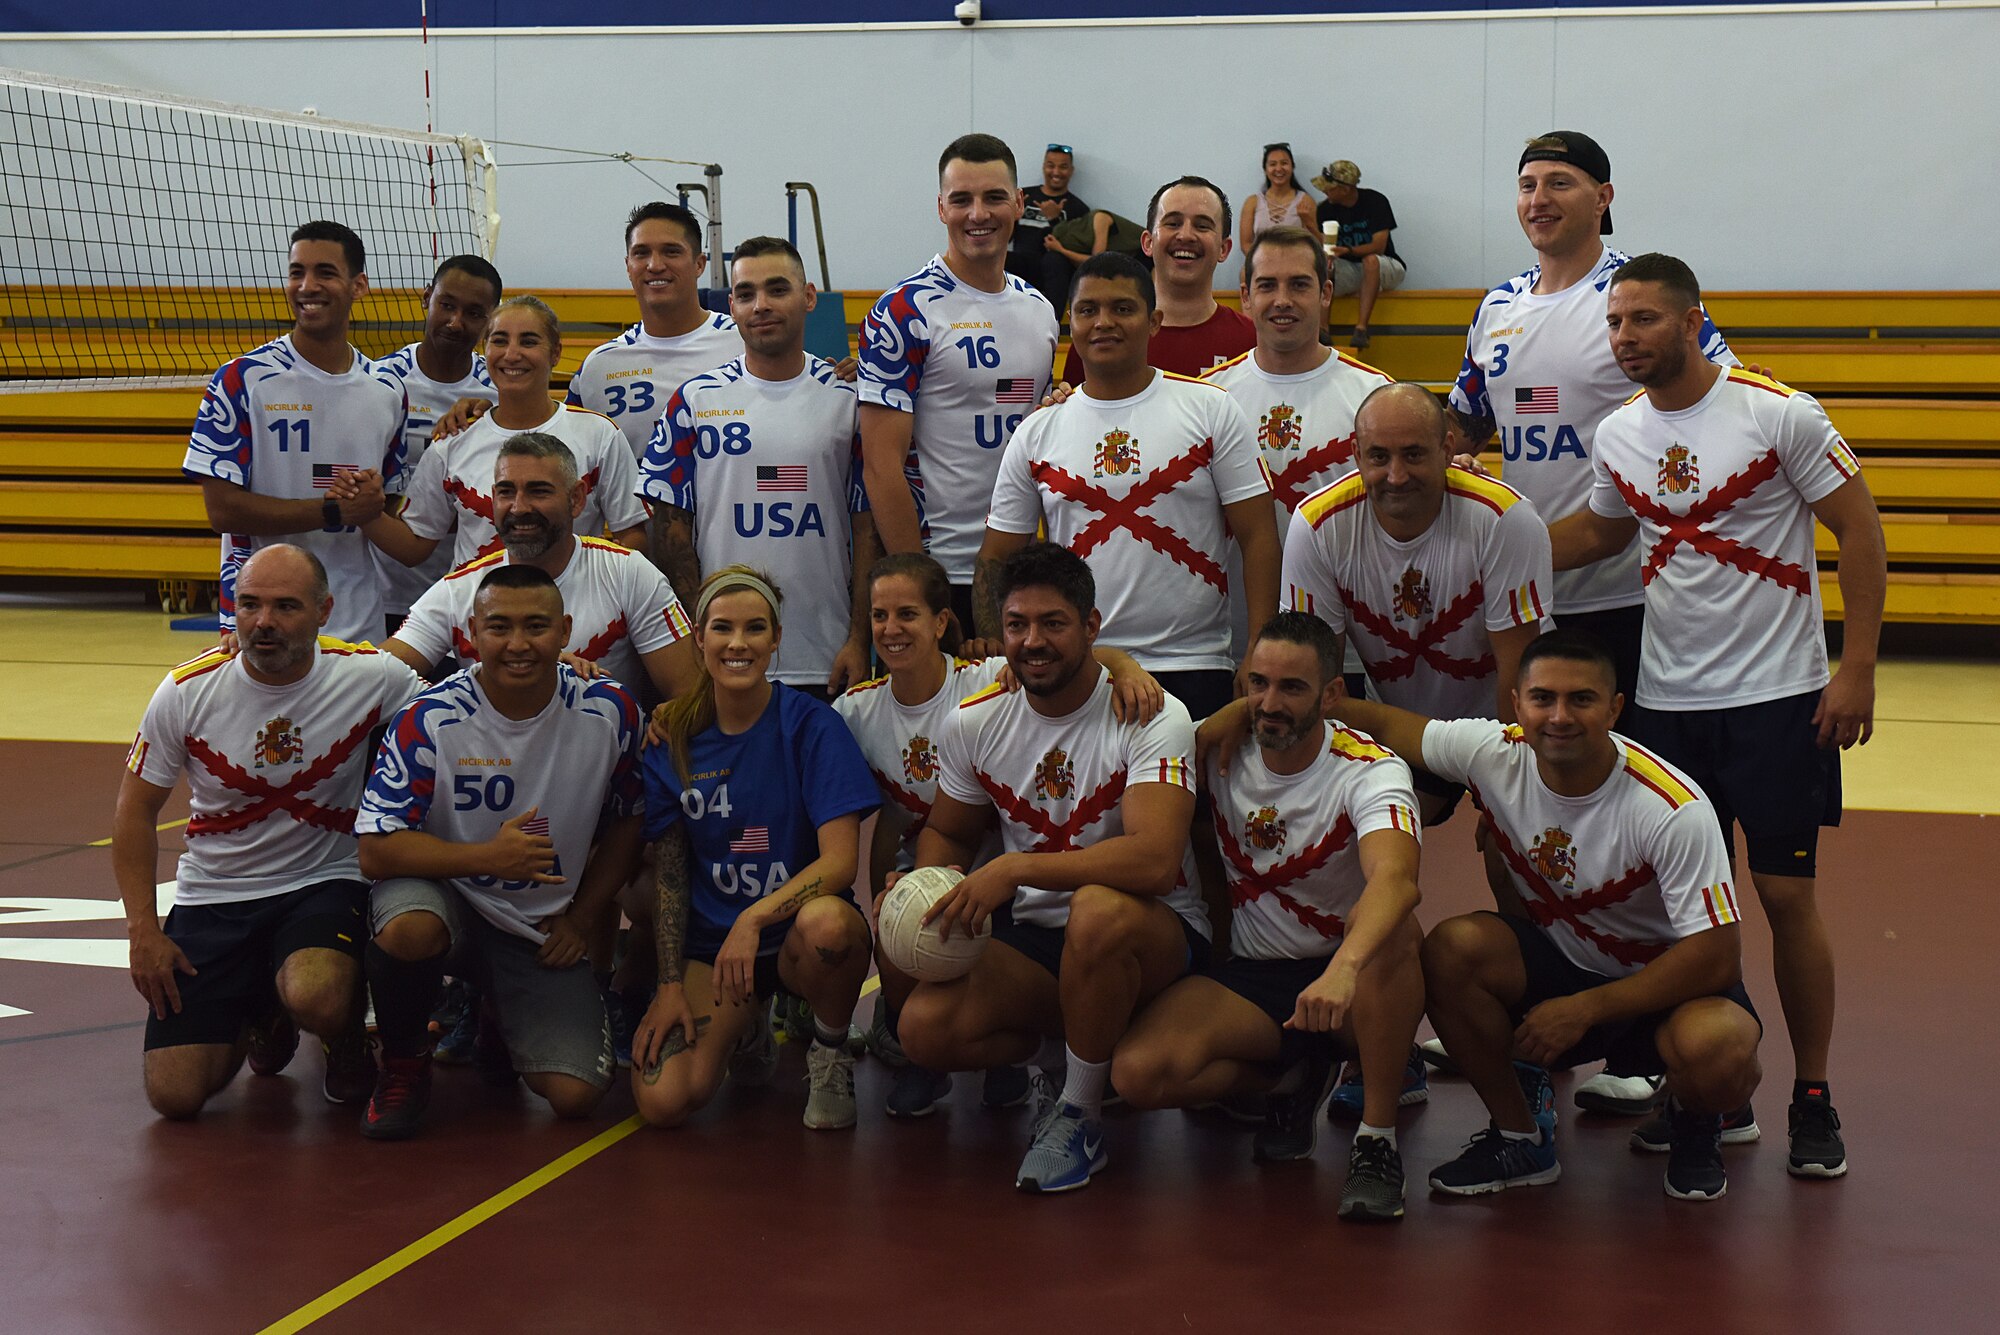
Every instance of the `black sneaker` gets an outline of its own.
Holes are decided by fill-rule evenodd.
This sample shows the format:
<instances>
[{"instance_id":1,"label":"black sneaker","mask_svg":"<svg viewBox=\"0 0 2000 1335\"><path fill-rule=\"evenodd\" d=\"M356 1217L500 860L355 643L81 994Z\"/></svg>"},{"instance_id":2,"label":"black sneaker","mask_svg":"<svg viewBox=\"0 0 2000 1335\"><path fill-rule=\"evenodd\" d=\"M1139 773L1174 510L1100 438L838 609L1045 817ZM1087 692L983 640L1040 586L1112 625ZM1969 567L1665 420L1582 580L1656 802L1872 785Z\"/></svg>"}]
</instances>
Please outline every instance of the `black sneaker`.
<instances>
[{"instance_id":1,"label":"black sneaker","mask_svg":"<svg viewBox=\"0 0 2000 1335\"><path fill-rule=\"evenodd\" d=\"M280 1004L274 1003L267 1013L251 1025L248 1035L248 1065L253 1074L259 1076L273 1076L282 1072L295 1054L299 1043L299 1031L289 1012Z\"/></svg>"},{"instance_id":2,"label":"black sneaker","mask_svg":"<svg viewBox=\"0 0 2000 1335\"><path fill-rule=\"evenodd\" d=\"M1372 1135L1357 1135L1350 1146L1348 1176L1342 1190L1338 1211L1339 1217L1363 1221L1394 1220L1405 1215L1405 1174L1399 1150L1386 1139Z\"/></svg>"},{"instance_id":3,"label":"black sneaker","mask_svg":"<svg viewBox=\"0 0 2000 1335\"><path fill-rule=\"evenodd\" d=\"M1667 1153L1672 1146L1672 1123L1664 1108L1632 1131L1628 1139L1629 1146L1638 1152ZM1739 1109L1721 1118L1720 1141L1724 1146L1756 1142L1761 1134L1752 1105L1747 1103Z\"/></svg>"},{"instance_id":4,"label":"black sneaker","mask_svg":"<svg viewBox=\"0 0 2000 1335\"><path fill-rule=\"evenodd\" d=\"M1670 1098L1665 1112L1671 1127L1670 1155L1664 1179L1666 1195L1680 1200L1715 1200L1726 1194L1727 1184L1721 1153L1721 1119L1718 1115L1691 1112Z\"/></svg>"},{"instance_id":5,"label":"black sneaker","mask_svg":"<svg viewBox=\"0 0 2000 1335\"><path fill-rule=\"evenodd\" d=\"M384 1056L374 1090L363 1116L361 1126L362 1133L369 1138L381 1140L407 1139L416 1133L428 1103L431 1085L431 1058L427 1055L404 1058Z\"/></svg>"},{"instance_id":6,"label":"black sneaker","mask_svg":"<svg viewBox=\"0 0 2000 1335\"><path fill-rule=\"evenodd\" d=\"M1265 1125L1253 1137L1253 1158L1260 1162L1285 1162L1311 1158L1316 1147L1319 1108L1331 1092L1337 1065L1334 1047L1330 1044L1316 1044L1295 1070L1299 1078L1291 1091L1266 1095Z\"/></svg>"},{"instance_id":7,"label":"black sneaker","mask_svg":"<svg viewBox=\"0 0 2000 1335\"><path fill-rule=\"evenodd\" d=\"M1788 1112L1790 1147L1788 1173L1800 1177L1833 1178L1843 1176L1847 1170L1844 1142L1840 1134L1840 1120L1829 1099L1821 1096L1793 1099Z\"/></svg>"},{"instance_id":8,"label":"black sneaker","mask_svg":"<svg viewBox=\"0 0 2000 1335\"><path fill-rule=\"evenodd\" d=\"M1002 1065L988 1068L984 1073L981 1100L983 1107L993 1110L1011 1109L1027 1103L1031 1094L1029 1073L1026 1066Z\"/></svg>"},{"instance_id":9,"label":"black sneaker","mask_svg":"<svg viewBox=\"0 0 2000 1335\"><path fill-rule=\"evenodd\" d=\"M342 1106L359 1104L368 1099L376 1083L377 1067L367 1034L358 1021L350 1032L329 1045L322 1044L325 1060L323 1092L328 1102Z\"/></svg>"},{"instance_id":10,"label":"black sneaker","mask_svg":"<svg viewBox=\"0 0 2000 1335\"><path fill-rule=\"evenodd\" d=\"M1476 1134L1457 1158L1432 1170L1427 1181L1433 1190L1456 1195L1474 1195L1498 1192L1510 1188L1543 1185L1557 1181L1561 1174L1553 1133L1545 1127L1538 1141L1507 1137L1496 1125L1490 1123L1488 1128Z\"/></svg>"},{"instance_id":11,"label":"black sneaker","mask_svg":"<svg viewBox=\"0 0 2000 1335\"><path fill-rule=\"evenodd\" d=\"M908 1062L895 1070L885 1104L888 1115L897 1118L912 1119L928 1116L935 1111L938 1101L948 1094L953 1083L950 1074L930 1070Z\"/></svg>"}]
</instances>

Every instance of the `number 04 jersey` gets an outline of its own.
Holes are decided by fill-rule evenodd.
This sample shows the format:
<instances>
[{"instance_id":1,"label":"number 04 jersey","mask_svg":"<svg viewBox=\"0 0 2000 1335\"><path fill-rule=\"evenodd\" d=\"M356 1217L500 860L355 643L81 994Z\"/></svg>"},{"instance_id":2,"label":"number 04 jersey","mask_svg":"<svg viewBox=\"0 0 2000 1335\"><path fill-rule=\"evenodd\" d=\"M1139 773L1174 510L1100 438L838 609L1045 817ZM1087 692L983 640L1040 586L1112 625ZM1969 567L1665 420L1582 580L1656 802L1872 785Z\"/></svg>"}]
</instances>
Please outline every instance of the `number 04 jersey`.
<instances>
[{"instance_id":1,"label":"number 04 jersey","mask_svg":"<svg viewBox=\"0 0 2000 1335\"><path fill-rule=\"evenodd\" d=\"M534 810L523 830L548 837L554 844L559 885L482 875L453 878L449 881L483 917L501 929L538 943L544 935L534 924L565 909L574 898L600 821L639 814L642 794L638 766L643 731L636 703L623 687L605 678L587 682L560 665L554 696L535 717L516 721L500 713L487 698L475 669L462 670L421 694L397 716L383 740L354 828L358 836L417 829L451 843L470 845L491 841L506 822Z\"/></svg>"}]
</instances>

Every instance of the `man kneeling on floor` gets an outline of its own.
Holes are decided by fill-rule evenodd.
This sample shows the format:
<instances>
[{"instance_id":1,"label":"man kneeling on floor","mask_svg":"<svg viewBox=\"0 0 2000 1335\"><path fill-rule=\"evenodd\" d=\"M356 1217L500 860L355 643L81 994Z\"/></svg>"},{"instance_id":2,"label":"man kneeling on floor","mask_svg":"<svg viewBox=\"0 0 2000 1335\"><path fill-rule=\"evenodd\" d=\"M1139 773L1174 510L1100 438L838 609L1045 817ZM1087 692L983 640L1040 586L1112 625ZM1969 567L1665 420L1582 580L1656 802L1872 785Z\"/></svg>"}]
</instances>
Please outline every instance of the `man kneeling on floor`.
<instances>
[{"instance_id":1,"label":"man kneeling on floor","mask_svg":"<svg viewBox=\"0 0 2000 1335\"><path fill-rule=\"evenodd\" d=\"M241 568L237 586L237 656L219 648L173 670L154 693L131 751L118 799L113 841L114 868L129 920L132 982L149 1003L144 1071L147 1099L164 1117L190 1118L249 1061L254 1074L275 1075L291 1060L302 1029L319 1037L325 1049L324 1095L337 1105L364 1100L375 1079L362 1027L361 959L366 895L351 827L365 777L370 734L424 686L416 674L389 655L317 636L334 609L325 571L315 556L287 543L263 547ZM159 813L183 773L192 793L186 847L177 867L173 908L162 930L155 905Z\"/></svg>"},{"instance_id":2,"label":"man kneeling on floor","mask_svg":"<svg viewBox=\"0 0 2000 1335\"><path fill-rule=\"evenodd\" d=\"M1609 650L1586 632L1557 629L1524 649L1515 696L1518 726L1483 720L1437 721L1372 702L1343 700L1335 710L1414 764L1469 787L1492 821L1491 835L1531 921L1481 912L1448 919L1431 930L1422 947L1428 1013L1439 1036L1485 1104L1492 1119L1458 1158L1433 1170L1428 1181L1435 1191L1469 1196L1557 1180L1554 1093L1545 1072L1610 1057L1621 1070L1666 1074L1667 1111L1632 1135L1635 1148L1670 1152L1664 1190L1676 1199L1715 1200L1727 1187L1719 1146L1725 1117L1746 1106L1759 1080L1760 1021L1742 985L1739 914L1729 855L1707 798L1685 775L1612 730L1623 704ZM1756 1131L1731 1116L1729 1140L1755 1139Z\"/></svg>"},{"instance_id":3,"label":"man kneeling on floor","mask_svg":"<svg viewBox=\"0 0 2000 1335\"><path fill-rule=\"evenodd\" d=\"M368 969L383 1053L382 1072L363 1119L362 1132L374 1139L404 1139L416 1132L430 1095L431 1059L427 1027L446 970L472 979L493 1004L511 1065L560 1117L587 1117L608 1089L614 1069L612 1038L597 983L583 954L592 925L636 869L641 851L640 716L632 695L609 677L586 681L558 660L572 628L554 579L536 566L502 564L485 575L473 604L477 663L425 692L397 717L385 738L356 823L362 871L374 881Z\"/></svg>"},{"instance_id":4,"label":"man kneeling on floor","mask_svg":"<svg viewBox=\"0 0 2000 1335\"><path fill-rule=\"evenodd\" d=\"M1368 1079L1361 1127L1352 1145L1339 1215L1359 1219L1394 1219L1404 1214L1403 1171L1394 1129L1402 1078L1424 1006L1416 907L1420 824L1410 768L1362 733L1322 721L1342 690L1340 640L1328 624L1309 613L1284 612L1264 625L1246 661L1247 707L1254 735L1209 758L1203 769L1234 907L1230 959L1205 976L1183 978L1145 1009L1115 1050L1112 1079L1131 1105L1148 1108L1189 1106L1270 1091L1266 1128L1256 1137L1257 1158L1271 1160L1310 1158L1340 1049L1359 1057Z\"/></svg>"},{"instance_id":5,"label":"man kneeling on floor","mask_svg":"<svg viewBox=\"0 0 2000 1335\"><path fill-rule=\"evenodd\" d=\"M971 866L997 807L1003 852L980 866L935 905L927 919L948 935L976 932L1002 909L1012 909L968 975L946 983L919 983L901 1012L898 1032L911 1061L936 1071L977 1070L1036 1059L1034 1139L1015 1180L1022 1191L1055 1192L1081 1188L1107 1163L1100 1111L1114 1049L1138 1008L1207 960L1208 930L1187 841L1194 804L1192 724L1185 706L1170 695L1150 722L1117 722L1109 674L1091 657L1099 626L1094 579L1082 557L1045 541L1024 546L1001 561L995 586L1006 658L1021 690L991 686L963 701L937 742L938 791L914 854L917 866Z\"/></svg>"}]
</instances>

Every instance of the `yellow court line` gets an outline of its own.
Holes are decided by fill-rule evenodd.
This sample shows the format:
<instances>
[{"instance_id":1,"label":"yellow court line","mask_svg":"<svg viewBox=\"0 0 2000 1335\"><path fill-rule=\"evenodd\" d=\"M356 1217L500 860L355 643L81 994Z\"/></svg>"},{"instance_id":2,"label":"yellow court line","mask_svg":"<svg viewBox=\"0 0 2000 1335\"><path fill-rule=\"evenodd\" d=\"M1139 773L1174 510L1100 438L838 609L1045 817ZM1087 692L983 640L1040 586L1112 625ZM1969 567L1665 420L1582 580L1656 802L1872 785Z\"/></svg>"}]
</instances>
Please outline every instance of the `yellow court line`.
<instances>
[{"instance_id":1,"label":"yellow court line","mask_svg":"<svg viewBox=\"0 0 2000 1335\"><path fill-rule=\"evenodd\" d=\"M190 818L183 818L155 826L156 832L162 832L180 827L189 823ZM114 841L113 837L107 837L90 843L87 847L105 847L111 845Z\"/></svg>"},{"instance_id":2,"label":"yellow court line","mask_svg":"<svg viewBox=\"0 0 2000 1335\"><path fill-rule=\"evenodd\" d=\"M472 1208L323 1295L264 1328L258 1335L293 1335L420 1260L639 1130L645 1122L635 1114Z\"/></svg>"}]
</instances>

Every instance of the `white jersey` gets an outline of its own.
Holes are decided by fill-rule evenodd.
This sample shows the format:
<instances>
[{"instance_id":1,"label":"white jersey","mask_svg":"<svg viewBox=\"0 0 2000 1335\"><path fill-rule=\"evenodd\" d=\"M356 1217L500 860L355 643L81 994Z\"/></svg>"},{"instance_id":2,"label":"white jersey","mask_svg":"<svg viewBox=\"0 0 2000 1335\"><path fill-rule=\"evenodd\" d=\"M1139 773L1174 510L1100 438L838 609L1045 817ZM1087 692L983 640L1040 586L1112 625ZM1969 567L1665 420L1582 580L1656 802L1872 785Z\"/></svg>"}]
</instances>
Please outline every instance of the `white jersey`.
<instances>
[{"instance_id":1,"label":"white jersey","mask_svg":"<svg viewBox=\"0 0 2000 1335\"><path fill-rule=\"evenodd\" d=\"M1318 959L1334 953L1366 885L1358 851L1359 839L1375 831L1394 830L1422 840L1412 775L1407 764L1365 734L1329 722L1324 745L1310 766L1294 775L1272 773L1253 738L1241 743L1227 776L1218 774L1213 756L1205 779L1232 900L1231 953L1249 959Z\"/></svg>"},{"instance_id":2,"label":"white jersey","mask_svg":"<svg viewBox=\"0 0 2000 1335\"><path fill-rule=\"evenodd\" d=\"M801 374L783 382L764 381L749 372L740 358L688 381L674 393L642 461L639 486L645 496L689 512L694 518L695 550L704 573L745 562L770 572L785 597L784 638L770 670L771 678L797 686L823 687L851 628L852 514L868 509L861 473L855 390L837 378L833 365L809 354Z\"/></svg>"},{"instance_id":3,"label":"white jersey","mask_svg":"<svg viewBox=\"0 0 2000 1335\"><path fill-rule=\"evenodd\" d=\"M414 342L376 362L402 382L406 398L404 441L406 470L413 472L420 464L438 420L460 399L471 398L493 403L498 399L483 357L475 351L468 375L453 383L436 382L422 371L417 355L420 344ZM378 548L373 550L388 614L392 616L405 615L418 597L452 569L454 552L451 547L442 543L429 560L415 567L407 566Z\"/></svg>"},{"instance_id":4,"label":"white jersey","mask_svg":"<svg viewBox=\"0 0 2000 1335\"><path fill-rule=\"evenodd\" d=\"M1354 471L1354 418L1362 402L1377 388L1395 382L1387 373L1333 350L1322 365L1305 373L1280 375L1261 369L1254 351L1243 353L1204 374L1202 380L1228 390L1254 424L1256 441L1271 480L1279 531L1282 535L1294 510L1307 497Z\"/></svg>"},{"instance_id":5,"label":"white jersey","mask_svg":"<svg viewBox=\"0 0 2000 1335\"><path fill-rule=\"evenodd\" d=\"M1123 400L1105 401L1083 392L1026 420L1007 448L994 488L988 525L999 533L1033 534L1045 521L1049 538L1088 560L1096 579L1104 642L1125 650L1150 672L1230 668L1230 583L1221 555L1230 545L1223 506L1270 494L1248 419L1226 391L1215 385L1156 371L1144 391Z\"/></svg>"},{"instance_id":6,"label":"white jersey","mask_svg":"<svg viewBox=\"0 0 2000 1335\"><path fill-rule=\"evenodd\" d=\"M323 500L339 476L359 470L379 470L389 493L403 490L405 401L402 386L394 376L356 352L348 368L337 376L321 370L295 351L288 334L221 366L208 384L182 466L189 475L233 483L256 495L295 500ZM386 612L371 545L355 526L338 525L285 535L222 535L219 604L222 630L233 630L236 573L256 550L280 542L310 550L324 564L335 603L325 633L343 641L372 642L381 636Z\"/></svg>"},{"instance_id":7,"label":"white jersey","mask_svg":"<svg viewBox=\"0 0 2000 1335\"><path fill-rule=\"evenodd\" d=\"M1422 738L1424 768L1468 787L1492 821L1491 838L1528 913L1574 965L1609 977L1628 977L1689 935L1739 921L1730 856L1712 805L1686 775L1626 738L1612 733L1619 759L1606 783L1588 796L1568 797L1555 793L1541 779L1535 754L1518 727L1484 719L1428 723Z\"/></svg>"},{"instance_id":8,"label":"white jersey","mask_svg":"<svg viewBox=\"0 0 2000 1335\"><path fill-rule=\"evenodd\" d=\"M1008 852L1029 853L1083 849L1124 833L1120 799L1129 787L1157 781L1193 791L1193 726L1185 706L1171 696L1149 724L1118 723L1112 715L1112 688L1108 673L1093 663L1084 670L1098 672L1097 687L1078 710L1056 719L1035 712L1025 691L1004 692L997 684L966 699L953 714L938 743L938 790L964 803L997 807L1002 846ZM1066 926L1071 893L1022 885L1012 899L1015 921L1050 927ZM1180 877L1165 902L1206 939L1210 935L1191 852L1183 842Z\"/></svg>"},{"instance_id":9,"label":"white jersey","mask_svg":"<svg viewBox=\"0 0 2000 1335\"><path fill-rule=\"evenodd\" d=\"M905 469L926 528L928 550L956 585L970 584L1003 447L1048 389L1059 332L1056 316L1047 299L1020 278L1009 275L1001 292L985 292L960 282L940 256L877 300L863 326L857 386L861 402L914 414L912 445Z\"/></svg>"},{"instance_id":10,"label":"white jersey","mask_svg":"<svg viewBox=\"0 0 2000 1335\"><path fill-rule=\"evenodd\" d=\"M668 646L690 634L690 622L664 576L647 558L606 540L580 537L568 563L554 578L572 627L566 651L600 665L611 678L637 691L647 678L640 656ZM395 637L434 665L450 655L466 665L479 661L472 625L475 596L487 573L511 562L505 549L459 566L420 598Z\"/></svg>"},{"instance_id":11,"label":"white jersey","mask_svg":"<svg viewBox=\"0 0 2000 1335\"><path fill-rule=\"evenodd\" d=\"M736 325L728 315L704 311L702 322L686 334L659 338L646 334L642 324L634 324L620 336L591 350L569 383L565 402L605 415L618 426L635 461L642 457L676 387L741 355L744 348Z\"/></svg>"},{"instance_id":12,"label":"white jersey","mask_svg":"<svg viewBox=\"0 0 2000 1335\"><path fill-rule=\"evenodd\" d=\"M551 418L531 428L501 427L489 412L456 436L432 444L412 477L402 518L418 537L443 541L456 529L454 566L498 550L503 546L495 527L492 491L501 448L506 441L526 430L550 434L563 441L572 452L586 500L572 527L579 536L603 536L643 525L649 516L637 495L636 466L615 426L601 414L568 405L552 405Z\"/></svg>"},{"instance_id":13,"label":"white jersey","mask_svg":"<svg viewBox=\"0 0 2000 1335\"><path fill-rule=\"evenodd\" d=\"M1645 707L1672 710L1717 709L1774 700L1818 690L1829 682L1811 507L1860 473L1859 463L1815 399L1760 375L1734 369L1719 374L1709 392L1690 409L1659 412L1642 393L1600 427L1590 508L1601 516L1639 519L1647 609L1636 701Z\"/></svg>"},{"instance_id":14,"label":"white jersey","mask_svg":"<svg viewBox=\"0 0 2000 1335\"><path fill-rule=\"evenodd\" d=\"M1496 706L1498 664L1491 650L1490 633L1539 623L1546 615L1551 566L1550 536L1532 504L1498 481L1454 467L1447 469L1445 501L1434 523L1408 543L1389 537L1375 516L1358 472L1309 498L1295 513L1285 541L1283 584L1288 607L1317 614L1358 648L1372 683L1384 702L1435 718L1492 717Z\"/></svg>"},{"instance_id":15,"label":"white jersey","mask_svg":"<svg viewBox=\"0 0 2000 1335\"><path fill-rule=\"evenodd\" d=\"M1491 290L1481 301L1468 332L1466 356L1450 400L1454 409L1495 421L1505 481L1533 502L1547 524L1583 510L1590 496L1592 444L1600 423L1631 395L1634 388L1613 357L1605 320L1611 277L1629 258L1607 247L1589 274L1561 292L1538 294L1531 290L1540 277L1539 265ZM1636 542L1616 557L1554 575L1552 610L1559 615L1635 605L1642 601ZM1729 366L1737 363L1718 330L1704 315L1701 349L1709 359Z\"/></svg>"},{"instance_id":16,"label":"white jersey","mask_svg":"<svg viewBox=\"0 0 2000 1335\"><path fill-rule=\"evenodd\" d=\"M504 823L533 809L537 815L521 828L552 839L557 859L550 873L565 878L562 884L504 880L487 874L448 880L493 925L538 944L544 935L534 924L567 908L577 891L600 821L641 814L643 795L638 763L644 733L637 705L621 685L604 679L586 682L562 665L553 697L540 713L526 720L507 719L487 699L474 668L461 671L421 694L395 719L382 744L353 829L361 836L417 829L447 842L470 845L491 841Z\"/></svg>"},{"instance_id":17,"label":"white jersey","mask_svg":"<svg viewBox=\"0 0 2000 1335\"><path fill-rule=\"evenodd\" d=\"M229 903L278 895L329 880L362 881L352 826L368 769L369 737L425 686L420 678L392 655L323 637L304 679L278 687L251 678L242 659L218 648L172 670L153 695L127 759L127 770L151 785L171 789L184 774L190 784L192 813L176 875L175 904L190 905Z\"/></svg>"},{"instance_id":18,"label":"white jersey","mask_svg":"<svg viewBox=\"0 0 2000 1335\"><path fill-rule=\"evenodd\" d=\"M850 688L832 704L856 740L887 803L901 809L909 819L899 846L898 869L912 868L916 840L927 822L937 788L938 742L962 701L992 685L1006 661L997 656L979 661L947 657L944 682L930 700L906 706L896 699L888 676L879 677Z\"/></svg>"}]
</instances>

